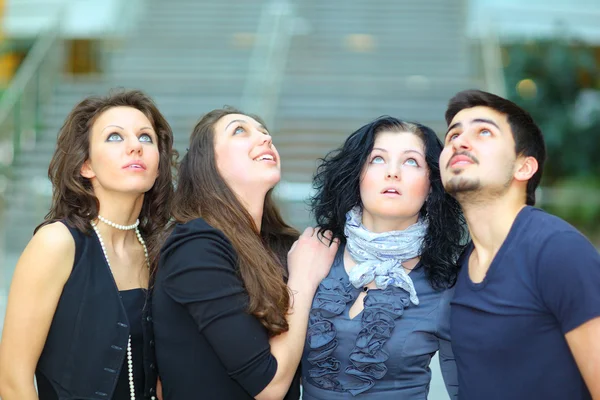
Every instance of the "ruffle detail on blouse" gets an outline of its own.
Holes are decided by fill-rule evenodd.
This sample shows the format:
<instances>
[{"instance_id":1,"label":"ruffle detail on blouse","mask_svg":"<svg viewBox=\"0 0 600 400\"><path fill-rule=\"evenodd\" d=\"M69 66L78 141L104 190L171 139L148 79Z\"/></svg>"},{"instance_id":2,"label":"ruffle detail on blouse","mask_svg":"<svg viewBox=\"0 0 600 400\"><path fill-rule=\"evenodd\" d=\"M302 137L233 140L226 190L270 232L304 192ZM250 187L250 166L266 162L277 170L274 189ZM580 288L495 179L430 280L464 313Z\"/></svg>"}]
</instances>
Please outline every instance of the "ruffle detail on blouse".
<instances>
[{"instance_id":1,"label":"ruffle detail on blouse","mask_svg":"<svg viewBox=\"0 0 600 400\"><path fill-rule=\"evenodd\" d=\"M313 367L309 369L309 376L315 385L325 390L344 391L337 377L340 370L340 362L331 356L338 345L337 332L333 323L326 319L342 314L348 304L353 298L351 294L352 286L344 284L342 279L326 278L321 283L313 301L313 307L310 313L307 335L307 345L310 350L307 358Z\"/></svg>"},{"instance_id":2,"label":"ruffle detail on blouse","mask_svg":"<svg viewBox=\"0 0 600 400\"><path fill-rule=\"evenodd\" d=\"M392 334L396 321L403 315L404 309L410 305L410 294L404 290L389 288L382 290L371 290L365 298L363 314L361 320L362 328L357 337L354 348L350 354L350 365L344 371L358 380L356 384L346 388L351 394L355 396L368 390L374 385L375 381L384 377L388 370L385 364L390 355L383 348L385 344Z\"/></svg>"}]
</instances>

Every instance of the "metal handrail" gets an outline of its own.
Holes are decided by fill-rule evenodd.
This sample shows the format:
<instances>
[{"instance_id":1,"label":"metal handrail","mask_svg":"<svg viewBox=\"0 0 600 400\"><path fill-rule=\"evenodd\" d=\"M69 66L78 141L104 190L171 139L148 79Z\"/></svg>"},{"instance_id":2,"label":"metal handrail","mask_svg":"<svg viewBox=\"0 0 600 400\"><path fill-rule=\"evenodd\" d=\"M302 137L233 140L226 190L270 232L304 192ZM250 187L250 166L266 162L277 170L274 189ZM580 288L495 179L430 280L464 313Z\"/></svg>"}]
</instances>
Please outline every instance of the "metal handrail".
<instances>
[{"instance_id":1,"label":"metal handrail","mask_svg":"<svg viewBox=\"0 0 600 400\"><path fill-rule=\"evenodd\" d=\"M15 159L23 148L35 146L41 127L41 105L48 100L55 80L62 70L63 60L63 43L60 36L61 30L61 24L68 2L64 1L61 7L49 29L39 35L0 99L0 175L9 175L11 167Z\"/></svg>"},{"instance_id":2,"label":"metal handrail","mask_svg":"<svg viewBox=\"0 0 600 400\"><path fill-rule=\"evenodd\" d=\"M263 7L256 35L256 41L250 61L249 70L244 89L241 103L242 109L260 115L271 129L275 121L275 116L288 57L289 50L294 29L295 20L292 3L287 0L273 0Z\"/></svg>"},{"instance_id":3,"label":"metal handrail","mask_svg":"<svg viewBox=\"0 0 600 400\"><path fill-rule=\"evenodd\" d=\"M501 49L500 43L497 32L492 22L482 25L486 28L480 28L480 42L482 62L483 72L483 76L486 86L486 90L499 96L506 97L506 85L503 67Z\"/></svg>"}]
</instances>

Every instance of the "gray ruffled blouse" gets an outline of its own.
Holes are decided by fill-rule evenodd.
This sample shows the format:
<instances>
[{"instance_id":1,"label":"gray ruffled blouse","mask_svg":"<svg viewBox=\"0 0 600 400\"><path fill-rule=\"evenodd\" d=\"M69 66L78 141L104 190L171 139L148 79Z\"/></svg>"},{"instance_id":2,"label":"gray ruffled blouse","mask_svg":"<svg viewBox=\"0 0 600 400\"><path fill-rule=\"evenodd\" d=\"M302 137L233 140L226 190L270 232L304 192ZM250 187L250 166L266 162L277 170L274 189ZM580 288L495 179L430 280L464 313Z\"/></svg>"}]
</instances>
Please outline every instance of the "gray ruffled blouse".
<instances>
[{"instance_id":1,"label":"gray ruffled blouse","mask_svg":"<svg viewBox=\"0 0 600 400\"><path fill-rule=\"evenodd\" d=\"M438 350L442 374L451 399L459 398L456 368L450 343L449 328L450 301L454 290L436 291L430 286L419 263L410 274L420 301L419 305L412 304L409 299L409 293L398 287L389 286L385 289L370 289L364 300L364 310L352 319L348 316L350 308L356 300L361 290L351 285L343 263L344 245L340 247L328 276L323 280L314 297L302 361L303 400L351 399L358 395L375 400L391 399L398 400L427 399L431 375L429 365L432 357Z\"/></svg>"}]
</instances>

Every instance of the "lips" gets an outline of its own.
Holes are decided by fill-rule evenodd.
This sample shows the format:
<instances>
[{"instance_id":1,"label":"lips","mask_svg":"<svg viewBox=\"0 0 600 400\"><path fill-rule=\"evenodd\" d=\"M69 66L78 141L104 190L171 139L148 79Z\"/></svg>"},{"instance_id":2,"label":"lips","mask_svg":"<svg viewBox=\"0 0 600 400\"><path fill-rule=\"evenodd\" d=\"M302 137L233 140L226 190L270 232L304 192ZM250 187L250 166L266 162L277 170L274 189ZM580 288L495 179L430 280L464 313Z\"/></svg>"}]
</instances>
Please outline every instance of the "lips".
<instances>
[{"instance_id":1,"label":"lips","mask_svg":"<svg viewBox=\"0 0 600 400\"><path fill-rule=\"evenodd\" d=\"M253 159L254 161L261 162L267 161L268 162L276 162L276 157L274 152L270 150L263 152Z\"/></svg>"},{"instance_id":2,"label":"lips","mask_svg":"<svg viewBox=\"0 0 600 400\"><path fill-rule=\"evenodd\" d=\"M122 167L123 169L142 170L146 170L146 166L144 162L140 160L135 160L130 162L129 162Z\"/></svg>"},{"instance_id":3,"label":"lips","mask_svg":"<svg viewBox=\"0 0 600 400\"><path fill-rule=\"evenodd\" d=\"M465 154L456 154L449 160L448 165L448 167L453 167L457 166L475 164L476 162L474 158Z\"/></svg>"},{"instance_id":4,"label":"lips","mask_svg":"<svg viewBox=\"0 0 600 400\"><path fill-rule=\"evenodd\" d=\"M388 188L384 188L381 192L381 194L390 195L400 195L401 193L399 189L394 187L386 187Z\"/></svg>"}]
</instances>

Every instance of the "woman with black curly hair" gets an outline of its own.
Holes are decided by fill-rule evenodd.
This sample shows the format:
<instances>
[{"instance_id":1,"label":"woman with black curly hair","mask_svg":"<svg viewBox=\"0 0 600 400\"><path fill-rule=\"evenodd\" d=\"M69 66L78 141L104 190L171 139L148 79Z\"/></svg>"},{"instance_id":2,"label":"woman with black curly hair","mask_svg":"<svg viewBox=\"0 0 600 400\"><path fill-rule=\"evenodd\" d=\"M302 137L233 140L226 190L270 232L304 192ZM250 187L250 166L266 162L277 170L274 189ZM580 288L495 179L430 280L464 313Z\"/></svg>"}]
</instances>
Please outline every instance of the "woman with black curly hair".
<instances>
[{"instance_id":1,"label":"woman with black curly hair","mask_svg":"<svg viewBox=\"0 0 600 400\"><path fill-rule=\"evenodd\" d=\"M349 136L341 148L329 153L317 170L314 180L316 193L312 199L312 210L321 229L331 231L342 243L328 276L320 285L313 301L302 364L302 377L305 400L351 398L359 394L367 395L372 399L423 399L427 397L431 376L429 365L433 355L439 351L441 368L448 391L453 399L458 393L456 370L449 337L449 305L458 269L457 260L464 247L467 235L464 218L457 202L444 191L441 181L438 160L443 147L433 130L420 124L407 122L385 116L365 125Z\"/></svg>"}]
</instances>

